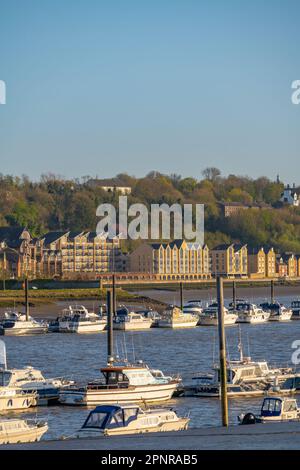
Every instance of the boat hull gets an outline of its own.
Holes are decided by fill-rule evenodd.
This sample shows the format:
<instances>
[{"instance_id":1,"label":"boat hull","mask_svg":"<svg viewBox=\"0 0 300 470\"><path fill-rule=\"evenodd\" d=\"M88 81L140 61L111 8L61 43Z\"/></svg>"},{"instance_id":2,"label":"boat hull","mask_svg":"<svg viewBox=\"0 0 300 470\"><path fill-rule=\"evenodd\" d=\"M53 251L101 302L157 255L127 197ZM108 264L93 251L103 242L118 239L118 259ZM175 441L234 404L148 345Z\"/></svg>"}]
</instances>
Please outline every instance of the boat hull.
<instances>
[{"instance_id":1,"label":"boat hull","mask_svg":"<svg viewBox=\"0 0 300 470\"><path fill-rule=\"evenodd\" d=\"M71 389L65 390L60 393L59 402L64 405L90 406L94 405L109 404L151 403L160 403L170 400L176 389L178 384L177 382L170 382L172 383L144 386L131 387L128 389L114 389L110 390L104 389L94 389Z\"/></svg>"},{"instance_id":2,"label":"boat hull","mask_svg":"<svg viewBox=\"0 0 300 470\"><path fill-rule=\"evenodd\" d=\"M29 328L26 327L22 328L0 328L0 335L11 336L22 336L27 335L44 334L46 333L48 328L43 326L39 327Z\"/></svg>"},{"instance_id":3,"label":"boat hull","mask_svg":"<svg viewBox=\"0 0 300 470\"><path fill-rule=\"evenodd\" d=\"M218 318L212 317L210 317L200 316L198 324L204 326L218 326ZM237 320L237 316L235 316L233 317L225 318L224 321L224 325L227 326L233 325L235 324Z\"/></svg>"},{"instance_id":4,"label":"boat hull","mask_svg":"<svg viewBox=\"0 0 300 470\"><path fill-rule=\"evenodd\" d=\"M37 399L35 395L30 394L18 395L20 394L13 396L15 395L0 396L0 411L8 411L26 409L37 404Z\"/></svg>"},{"instance_id":5,"label":"boat hull","mask_svg":"<svg viewBox=\"0 0 300 470\"><path fill-rule=\"evenodd\" d=\"M93 437L108 436L125 435L129 435L159 432L172 432L185 430L188 428L189 418L180 418L175 421L171 421L163 423L157 426L141 428L131 428L127 427L121 428L107 429L103 432L99 431L84 430L80 430L78 437L80 438Z\"/></svg>"},{"instance_id":6,"label":"boat hull","mask_svg":"<svg viewBox=\"0 0 300 470\"><path fill-rule=\"evenodd\" d=\"M158 326L161 328L179 329L188 328L192 328L196 326L198 322L198 319L188 322L181 321L175 322L177 321L161 320L159 321Z\"/></svg>"},{"instance_id":7,"label":"boat hull","mask_svg":"<svg viewBox=\"0 0 300 470\"><path fill-rule=\"evenodd\" d=\"M152 320L148 320L150 321L140 322L135 323L133 322L126 322L114 323L113 328L116 330L127 331L142 330L146 330L151 328L153 323Z\"/></svg>"},{"instance_id":8,"label":"boat hull","mask_svg":"<svg viewBox=\"0 0 300 470\"><path fill-rule=\"evenodd\" d=\"M20 443L35 442L40 440L42 436L46 433L48 429L48 425L45 424L45 425L26 430L25 432L24 430L8 433L4 433L6 434L2 436L0 432L0 445L3 444L13 444Z\"/></svg>"},{"instance_id":9,"label":"boat hull","mask_svg":"<svg viewBox=\"0 0 300 470\"><path fill-rule=\"evenodd\" d=\"M73 323L64 322L63 324L59 325L58 330L59 332L64 333L76 333L81 334L94 333L98 333L104 330L106 326L106 322L104 323L92 323L92 322L87 324Z\"/></svg>"}]
</instances>

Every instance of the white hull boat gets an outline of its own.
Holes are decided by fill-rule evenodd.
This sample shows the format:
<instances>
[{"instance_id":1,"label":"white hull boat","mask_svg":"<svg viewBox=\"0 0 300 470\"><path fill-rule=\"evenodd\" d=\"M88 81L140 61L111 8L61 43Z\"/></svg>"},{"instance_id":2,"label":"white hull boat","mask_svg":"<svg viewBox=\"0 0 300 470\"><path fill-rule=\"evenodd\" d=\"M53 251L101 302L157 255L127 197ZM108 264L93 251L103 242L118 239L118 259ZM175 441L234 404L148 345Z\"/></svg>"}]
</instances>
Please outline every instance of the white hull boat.
<instances>
[{"instance_id":1,"label":"white hull boat","mask_svg":"<svg viewBox=\"0 0 300 470\"><path fill-rule=\"evenodd\" d=\"M198 324L204 326L217 326L218 324L218 303L215 302L213 303L203 310L202 314L199 316L199 320ZM233 312L229 312L228 309L224 307L224 325L227 326L235 324L237 320L238 316L237 314Z\"/></svg>"},{"instance_id":2,"label":"white hull boat","mask_svg":"<svg viewBox=\"0 0 300 470\"><path fill-rule=\"evenodd\" d=\"M269 321L274 321L281 322L290 321L292 317L292 312L291 310L287 310L281 313L275 314L270 316Z\"/></svg>"},{"instance_id":3,"label":"white hull boat","mask_svg":"<svg viewBox=\"0 0 300 470\"><path fill-rule=\"evenodd\" d=\"M70 306L62 311L62 313L53 324L50 324L50 330L55 332L56 331L63 333L77 333L81 334L88 333L98 333L102 331L106 328L107 321L98 315L93 312L89 312L82 304L78 306Z\"/></svg>"},{"instance_id":4,"label":"white hull boat","mask_svg":"<svg viewBox=\"0 0 300 470\"><path fill-rule=\"evenodd\" d=\"M161 328L169 328L173 329L186 328L192 328L196 326L199 320L198 316L190 313L183 313L179 308L175 307L170 307L163 312L162 317L157 324Z\"/></svg>"},{"instance_id":5,"label":"white hull boat","mask_svg":"<svg viewBox=\"0 0 300 470\"><path fill-rule=\"evenodd\" d=\"M159 409L143 410L139 407L131 404L126 406L98 406L91 412L79 432L77 436L82 438L91 437L139 434L153 432L168 432L184 430L188 429L189 417L180 418L174 411L169 409Z\"/></svg>"},{"instance_id":6,"label":"white hull boat","mask_svg":"<svg viewBox=\"0 0 300 470\"><path fill-rule=\"evenodd\" d=\"M32 406L36 406L37 402L37 393L26 393L19 388L15 387L0 387L0 411L9 411L27 409Z\"/></svg>"},{"instance_id":7,"label":"white hull boat","mask_svg":"<svg viewBox=\"0 0 300 470\"><path fill-rule=\"evenodd\" d=\"M8 369L7 366L6 352L5 343L0 339L0 391L2 387L17 388L27 393L37 394L38 405L48 404L58 400L59 396L59 391L64 387L72 385L75 382L59 378L53 378L47 379L42 375L41 371L29 366L22 369Z\"/></svg>"},{"instance_id":8,"label":"white hull boat","mask_svg":"<svg viewBox=\"0 0 300 470\"><path fill-rule=\"evenodd\" d=\"M292 316L291 320L300 320L300 300L293 300L291 304Z\"/></svg>"},{"instance_id":9,"label":"white hull boat","mask_svg":"<svg viewBox=\"0 0 300 470\"><path fill-rule=\"evenodd\" d=\"M145 316L139 313L130 312L126 315L117 317L114 321L113 326L115 330L127 331L138 330L146 330L151 328L153 321L151 318L145 318Z\"/></svg>"},{"instance_id":10,"label":"white hull boat","mask_svg":"<svg viewBox=\"0 0 300 470\"><path fill-rule=\"evenodd\" d=\"M29 420L13 419L0 419L0 444L11 444L33 442L39 441L43 435L47 432L48 428L47 423L43 422L37 422Z\"/></svg>"},{"instance_id":11,"label":"white hull boat","mask_svg":"<svg viewBox=\"0 0 300 470\"><path fill-rule=\"evenodd\" d=\"M284 397L285 398L277 397L266 397L263 401L259 417L252 413L248 413L239 415L238 418L239 424L243 425L259 423L279 422L288 421L300 421L300 410L298 407L296 399Z\"/></svg>"},{"instance_id":12,"label":"white hull boat","mask_svg":"<svg viewBox=\"0 0 300 470\"><path fill-rule=\"evenodd\" d=\"M31 316L26 317L26 315L15 311L6 311L5 314L5 319L1 322L0 327L0 335L11 336L18 336L39 334L43 334L47 332L48 328L48 324L44 322L34 320Z\"/></svg>"},{"instance_id":13,"label":"white hull boat","mask_svg":"<svg viewBox=\"0 0 300 470\"><path fill-rule=\"evenodd\" d=\"M69 387L60 392L59 402L65 405L79 405L83 406L118 403L122 404L133 403L158 403L168 401L172 396L179 385L181 380L164 377L156 378L151 372L147 366L131 366L109 366L101 371L105 379L102 383L100 380L89 383L83 387Z\"/></svg>"},{"instance_id":14,"label":"white hull boat","mask_svg":"<svg viewBox=\"0 0 300 470\"><path fill-rule=\"evenodd\" d=\"M242 323L255 324L264 323L268 321L270 317L270 312L264 310L260 308L254 304L248 303L243 303L237 304L236 311L235 311L238 315L237 323Z\"/></svg>"}]
</instances>

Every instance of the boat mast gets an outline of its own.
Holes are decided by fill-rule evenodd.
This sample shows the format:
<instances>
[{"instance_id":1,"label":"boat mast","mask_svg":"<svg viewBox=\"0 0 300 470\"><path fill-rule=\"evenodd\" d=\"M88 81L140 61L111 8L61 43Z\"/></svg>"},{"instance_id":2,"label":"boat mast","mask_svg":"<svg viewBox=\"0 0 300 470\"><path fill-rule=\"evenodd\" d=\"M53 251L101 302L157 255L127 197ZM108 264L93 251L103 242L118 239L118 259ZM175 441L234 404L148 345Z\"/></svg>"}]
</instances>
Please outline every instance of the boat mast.
<instances>
[{"instance_id":1,"label":"boat mast","mask_svg":"<svg viewBox=\"0 0 300 470\"><path fill-rule=\"evenodd\" d=\"M243 354L242 338L241 333L241 327L239 324L239 338L238 349L240 353L240 360L242 363L244 359Z\"/></svg>"},{"instance_id":2,"label":"boat mast","mask_svg":"<svg viewBox=\"0 0 300 470\"><path fill-rule=\"evenodd\" d=\"M113 353L113 294L111 289L108 289L107 292L107 361L108 365L110 365L114 362Z\"/></svg>"}]
</instances>

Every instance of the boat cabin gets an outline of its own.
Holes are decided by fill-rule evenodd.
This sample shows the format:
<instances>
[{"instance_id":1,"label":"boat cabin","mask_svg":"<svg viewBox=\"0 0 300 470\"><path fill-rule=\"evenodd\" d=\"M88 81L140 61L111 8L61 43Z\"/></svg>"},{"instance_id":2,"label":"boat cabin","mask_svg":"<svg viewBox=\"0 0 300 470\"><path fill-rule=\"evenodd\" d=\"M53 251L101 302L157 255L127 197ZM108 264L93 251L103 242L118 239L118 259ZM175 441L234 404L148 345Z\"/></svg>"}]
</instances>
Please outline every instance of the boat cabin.
<instances>
[{"instance_id":1,"label":"boat cabin","mask_svg":"<svg viewBox=\"0 0 300 470\"><path fill-rule=\"evenodd\" d=\"M98 430L103 431L106 429L110 429L128 426L129 423L137 419L140 409L138 406L132 405L124 407L109 405L98 406L92 411L91 411L81 429L81 431L88 430Z\"/></svg>"},{"instance_id":2,"label":"boat cabin","mask_svg":"<svg viewBox=\"0 0 300 470\"><path fill-rule=\"evenodd\" d=\"M29 367L22 369L0 370L0 386L17 386L15 385L21 386L25 383L32 382L38 382L45 381L45 379L40 371Z\"/></svg>"},{"instance_id":3,"label":"boat cabin","mask_svg":"<svg viewBox=\"0 0 300 470\"><path fill-rule=\"evenodd\" d=\"M260 416L262 420L284 420L297 419L299 416L299 412L296 399L286 398L269 397L264 399L261 410Z\"/></svg>"},{"instance_id":4,"label":"boat cabin","mask_svg":"<svg viewBox=\"0 0 300 470\"><path fill-rule=\"evenodd\" d=\"M157 382L161 383L162 378L156 379L151 372L147 367L123 367L112 366L112 367L103 368L101 371L104 377L105 381L105 386L115 388L126 388L130 386L140 386L154 384ZM88 384L89 388L101 387L101 383L97 382L92 382ZM165 383L168 383L167 378Z\"/></svg>"}]
</instances>

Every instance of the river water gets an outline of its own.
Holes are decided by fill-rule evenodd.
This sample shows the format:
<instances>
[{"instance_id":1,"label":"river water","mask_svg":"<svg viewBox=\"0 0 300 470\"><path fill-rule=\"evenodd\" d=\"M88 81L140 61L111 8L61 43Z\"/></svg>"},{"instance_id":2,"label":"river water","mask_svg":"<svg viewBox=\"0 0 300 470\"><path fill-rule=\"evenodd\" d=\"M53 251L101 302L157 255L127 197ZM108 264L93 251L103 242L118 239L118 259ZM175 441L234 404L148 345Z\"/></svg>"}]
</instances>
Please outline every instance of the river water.
<instances>
[{"instance_id":1,"label":"river water","mask_svg":"<svg viewBox=\"0 0 300 470\"><path fill-rule=\"evenodd\" d=\"M42 370L46 377L55 377L64 376L79 381L86 381L99 377L99 369L106 364L106 332L95 335L82 335L53 333L34 337L3 337L7 348L8 366L17 368L30 365ZM128 359L144 359L151 367L161 369L166 373L179 373L187 384L196 372L210 371L213 360L217 358L217 329L213 327L197 327L192 329L182 330L153 329L141 332L115 332L115 345L118 349L120 356L124 356L125 344ZM267 360L270 364L283 365L291 364L292 342L300 339L300 321L292 321L284 323L270 322L258 325L242 325L242 334L244 353L257 360ZM72 435L82 424L89 411L87 408L75 407L51 406L34 409L11 416L33 417L48 420L49 430L44 438L49 439ZM190 427L197 427L220 425L220 403L218 399L198 398L174 398L169 404L176 408L179 414L190 414ZM229 401L230 423L237 423L237 414L247 411L258 412L261 401L261 397L256 399L235 399ZM237 357L238 327L234 325L226 328L227 351L231 359ZM146 294L172 303L174 294L156 291ZM289 306L293 297L286 295L277 298ZM195 297L195 292L188 292L186 299ZM256 298L257 304L266 298Z\"/></svg>"}]
</instances>

